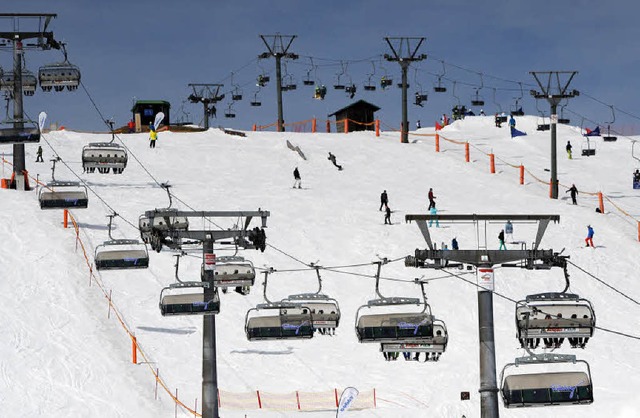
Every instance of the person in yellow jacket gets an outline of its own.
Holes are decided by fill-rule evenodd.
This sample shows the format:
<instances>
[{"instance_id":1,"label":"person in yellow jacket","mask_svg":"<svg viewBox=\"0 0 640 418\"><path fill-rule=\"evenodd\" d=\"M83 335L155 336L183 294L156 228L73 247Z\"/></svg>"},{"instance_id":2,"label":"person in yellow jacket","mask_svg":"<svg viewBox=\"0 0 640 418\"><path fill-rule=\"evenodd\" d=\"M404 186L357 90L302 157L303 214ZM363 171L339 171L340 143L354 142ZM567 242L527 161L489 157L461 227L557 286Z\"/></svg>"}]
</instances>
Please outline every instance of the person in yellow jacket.
<instances>
[{"instance_id":1,"label":"person in yellow jacket","mask_svg":"<svg viewBox=\"0 0 640 418\"><path fill-rule=\"evenodd\" d=\"M157 138L157 133L154 129L150 130L150 148L155 148L155 146Z\"/></svg>"}]
</instances>

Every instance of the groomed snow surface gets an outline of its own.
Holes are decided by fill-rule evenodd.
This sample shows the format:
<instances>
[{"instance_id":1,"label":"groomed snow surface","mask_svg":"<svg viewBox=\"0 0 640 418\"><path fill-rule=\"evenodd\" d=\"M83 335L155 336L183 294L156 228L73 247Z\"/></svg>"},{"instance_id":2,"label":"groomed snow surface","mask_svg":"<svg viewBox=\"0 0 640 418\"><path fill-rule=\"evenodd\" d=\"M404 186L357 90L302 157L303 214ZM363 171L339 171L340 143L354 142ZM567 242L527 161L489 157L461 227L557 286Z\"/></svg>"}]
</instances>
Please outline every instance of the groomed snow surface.
<instances>
[{"instance_id":1,"label":"groomed snow surface","mask_svg":"<svg viewBox=\"0 0 640 418\"><path fill-rule=\"evenodd\" d=\"M434 137L411 134L409 144L400 144L398 133L309 134L248 132L246 138L227 135L216 129L201 133L160 133L156 149L148 149L147 133L119 136L158 182L169 181L176 196L196 210L269 210L266 252L242 251L258 268L305 269L300 261L329 267L374 262L380 257L399 259L426 245L415 223L404 223L405 214L426 213L428 189L433 188L441 214L559 214L561 223L550 225L540 247L570 254L570 261L638 300L640 296L637 274L640 264L637 224L640 190L632 190L632 171L640 165L632 157L628 138L605 144L601 138L591 138L597 156L579 156L585 141L577 127L558 126L558 174L561 185L559 200L548 199L548 185L536 181L530 174L549 180L550 132L536 132L536 117L517 117L518 128L529 135L511 140L507 128L494 128L493 117L470 117L444 128L442 136L471 143L471 163L464 163L464 146L440 139L441 153L435 153ZM94 282L90 287L88 267L76 246L73 229L62 229L62 210L40 211L36 193L4 190L0 190L0 290L3 294L0 312L0 417L173 417L175 404L162 389L154 400L155 380L150 370L157 368L168 386L189 406L201 400L202 317L162 317L157 306L161 289L174 281L174 251L152 252L148 270L102 272L98 275L152 364L131 364L131 341L108 308L106 298ZM318 392L353 386L363 391L376 389L379 408L347 413L354 417L479 417L477 290L472 284L438 271L407 268L402 260L383 266L382 295L420 297L413 277L436 278L426 288L434 315L446 322L451 340L438 363L385 362L377 344L358 344L354 329L356 309L374 297L374 265L322 271L323 291L339 301L343 317L334 337L318 335L305 341L248 342L243 329L246 311L262 301L262 274L248 296L225 293L217 320L218 378L220 390L235 392ZM567 343L558 352L574 354L590 363L596 401L590 405L500 411L503 417L638 417L637 389L640 385L640 341L598 330L585 349L571 350ZM124 174L81 174L81 148L89 142L108 141L111 136L60 131L43 136L45 162L56 152L101 198L133 225L144 211L168 206L167 195L131 156ZM571 291L593 302L599 326L638 336L640 307L570 265ZM562 270L540 271L496 268L496 292L518 301L533 293L564 289ZM494 302L497 369L525 354L515 337L514 303L495 295ZM88 209L71 211L81 226L81 236L90 253L107 238L107 207L92 193ZM314 270L275 273L269 277L268 298L278 301L290 294L317 290ZM462 249L478 248L473 226L456 224L431 229L433 241L448 244L455 235ZM308 413L221 409L222 417L334 417L335 411ZM181 259L180 275L183 280L199 280L201 256L194 251ZM29 174L50 180L50 164L34 164L36 145L26 146ZM117 217L113 238L138 238L138 231ZM597 197L584 193L600 191L632 217L628 217L605 200L606 214L596 214ZM381 191L388 190L393 226L384 225L379 198ZM535 238L534 225L515 224L515 238L531 243ZM488 248L497 248L500 223L488 225ZM596 248L583 248L587 224L594 226ZM56 180L76 180L74 174L58 163ZM581 192L575 207L565 190L574 182ZM301 171L303 189L292 189L295 166ZM496 154L496 174L489 173L489 158L478 150ZM286 139L304 150L306 161L286 147ZM525 185L519 185L518 169L504 163L526 166ZM326 158L331 150L345 170L339 172ZM574 147L574 160L568 160L563 148L569 139ZM471 282L476 282L475 272L454 271ZM236 219L216 220L222 228L232 227ZM207 228L212 224L194 219L192 225ZM461 391L470 391L471 400L460 401ZM219 248L217 255L233 255L232 251ZM12 147L1 147L9 161ZM10 177L11 168L5 164L3 177ZM423 128L416 133L433 133L433 128ZM178 417L193 416L179 409ZM174 199L174 207L188 208Z\"/></svg>"}]
</instances>

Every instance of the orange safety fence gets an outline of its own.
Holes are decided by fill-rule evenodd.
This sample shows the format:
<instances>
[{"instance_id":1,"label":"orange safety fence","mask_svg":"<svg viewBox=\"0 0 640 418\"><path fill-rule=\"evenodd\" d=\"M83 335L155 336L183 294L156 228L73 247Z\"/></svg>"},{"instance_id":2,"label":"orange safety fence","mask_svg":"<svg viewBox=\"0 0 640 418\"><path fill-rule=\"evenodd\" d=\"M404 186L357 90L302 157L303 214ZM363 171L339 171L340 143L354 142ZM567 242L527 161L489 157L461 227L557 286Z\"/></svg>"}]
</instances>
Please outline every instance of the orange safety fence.
<instances>
[{"instance_id":1,"label":"orange safety fence","mask_svg":"<svg viewBox=\"0 0 640 418\"><path fill-rule=\"evenodd\" d=\"M338 406L339 397L343 390L336 389L319 392L311 392L299 391L284 393L274 393L257 390L253 392L236 393L219 390L219 408L239 410L263 410L286 411L318 411L335 410ZM365 391L360 391L358 396L350 408L356 410L373 409L377 407L375 400L376 393L375 389Z\"/></svg>"}]
</instances>

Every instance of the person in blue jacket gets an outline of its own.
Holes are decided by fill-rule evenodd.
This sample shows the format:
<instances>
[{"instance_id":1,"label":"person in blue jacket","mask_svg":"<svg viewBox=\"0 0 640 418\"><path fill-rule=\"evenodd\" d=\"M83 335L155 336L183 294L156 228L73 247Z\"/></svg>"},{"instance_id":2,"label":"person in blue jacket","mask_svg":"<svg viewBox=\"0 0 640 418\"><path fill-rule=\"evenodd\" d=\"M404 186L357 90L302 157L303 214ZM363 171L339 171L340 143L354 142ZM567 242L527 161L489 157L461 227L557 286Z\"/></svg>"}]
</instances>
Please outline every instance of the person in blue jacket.
<instances>
[{"instance_id":1,"label":"person in blue jacket","mask_svg":"<svg viewBox=\"0 0 640 418\"><path fill-rule=\"evenodd\" d=\"M587 226L588 230L587 236L585 239L586 245L587 247L592 246L590 247L595 247L592 239L594 235L594 231L590 224Z\"/></svg>"}]
</instances>

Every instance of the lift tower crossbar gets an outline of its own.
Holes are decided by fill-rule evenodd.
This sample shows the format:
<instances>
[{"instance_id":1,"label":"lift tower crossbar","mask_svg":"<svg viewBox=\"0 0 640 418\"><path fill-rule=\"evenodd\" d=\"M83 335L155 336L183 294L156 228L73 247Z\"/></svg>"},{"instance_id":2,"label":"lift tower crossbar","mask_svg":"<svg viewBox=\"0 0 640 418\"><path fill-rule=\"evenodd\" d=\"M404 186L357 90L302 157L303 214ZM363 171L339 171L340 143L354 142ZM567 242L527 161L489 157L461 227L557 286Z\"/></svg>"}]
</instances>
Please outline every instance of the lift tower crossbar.
<instances>
[{"instance_id":1,"label":"lift tower crossbar","mask_svg":"<svg viewBox=\"0 0 640 418\"><path fill-rule=\"evenodd\" d=\"M418 50L424 41L425 37L386 37L384 38L392 52L393 55L388 54L384 54L384 58L388 61L393 62L397 62L400 64L402 73L402 109L401 140L402 143L408 143L408 133L409 129L407 103L407 76L408 68L411 62L423 60L427 58L427 54L417 54Z\"/></svg>"},{"instance_id":2,"label":"lift tower crossbar","mask_svg":"<svg viewBox=\"0 0 640 418\"><path fill-rule=\"evenodd\" d=\"M559 215L525 215L462 214L440 215L409 214L404 217L407 222L416 221L429 249L416 249L414 256L405 257L405 266L438 269L461 268L465 264L475 266L478 278L479 348L481 418L499 418L497 376L495 354L494 323L493 318L493 266L516 267L528 269L549 269L553 267L566 267L567 256L563 256L550 250L542 250L538 248L549 222L559 222ZM496 222L510 221L514 223L538 223L535 241L531 250L489 250L486 246L486 229L488 223ZM427 221L436 221L440 223L472 223L476 228L476 234L478 238L477 249L437 250L431 240Z\"/></svg>"},{"instance_id":3,"label":"lift tower crossbar","mask_svg":"<svg viewBox=\"0 0 640 418\"><path fill-rule=\"evenodd\" d=\"M534 77L540 88L541 92L536 90L530 90L530 94L536 99L545 99L549 102L551 109L550 115L551 147L551 198L558 199L557 157L556 142L557 135L556 130L558 121L557 110L557 106L562 100L572 98L579 96L579 92L576 90L569 91L568 89L571 82L577 71L533 71L529 73ZM567 81L561 81L561 74Z\"/></svg>"},{"instance_id":4,"label":"lift tower crossbar","mask_svg":"<svg viewBox=\"0 0 640 418\"><path fill-rule=\"evenodd\" d=\"M277 129L278 132L283 132L284 128L282 93L282 86L281 63L282 58L295 60L299 58L298 55L289 51L290 46L297 35L283 35L278 34L274 35L260 35L260 37L267 48L269 52L265 52L259 55L258 59L265 59L270 57L274 57L276 62L276 83L277 105L278 112ZM271 42L267 41L267 37L271 40Z\"/></svg>"},{"instance_id":5,"label":"lift tower crossbar","mask_svg":"<svg viewBox=\"0 0 640 418\"><path fill-rule=\"evenodd\" d=\"M224 94L220 95L220 89L224 84L200 83L191 83L187 85L192 88L193 92L187 99L192 103L202 103L204 111L204 128L209 130L209 117L213 114L215 117L216 111L215 104L224 99L225 95Z\"/></svg>"}]
</instances>

